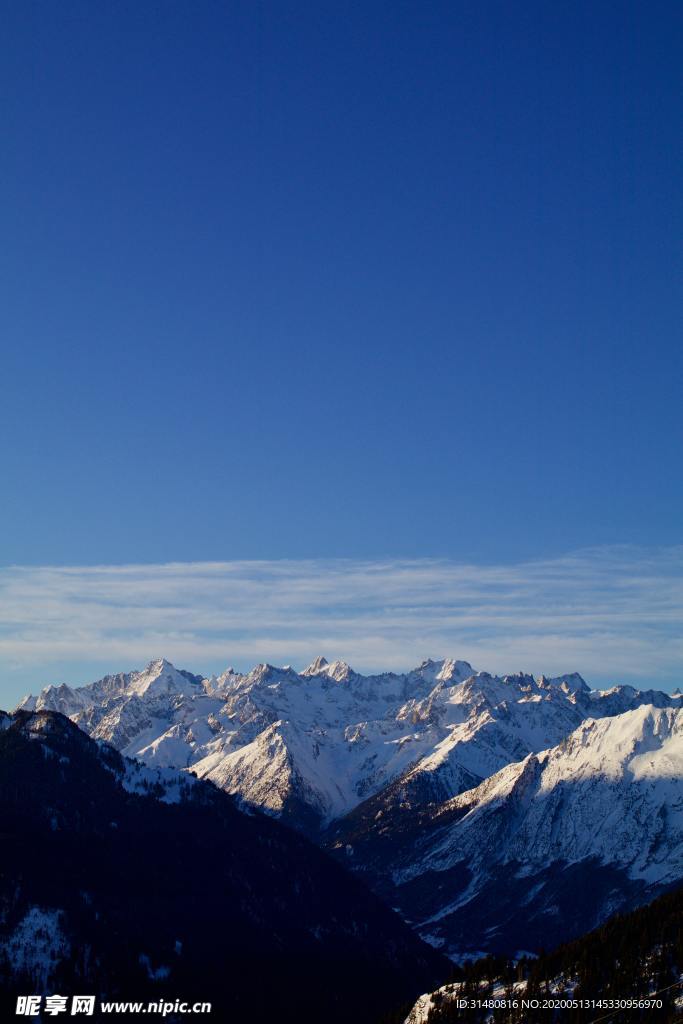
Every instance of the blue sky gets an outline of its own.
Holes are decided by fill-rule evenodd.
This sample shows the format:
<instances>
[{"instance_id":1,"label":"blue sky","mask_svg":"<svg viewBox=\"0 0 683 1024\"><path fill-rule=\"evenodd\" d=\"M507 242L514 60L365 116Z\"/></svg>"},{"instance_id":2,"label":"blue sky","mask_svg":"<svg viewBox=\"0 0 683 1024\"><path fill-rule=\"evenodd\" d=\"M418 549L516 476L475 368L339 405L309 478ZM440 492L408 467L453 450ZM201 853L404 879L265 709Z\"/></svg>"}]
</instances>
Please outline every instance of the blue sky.
<instances>
[{"instance_id":1,"label":"blue sky","mask_svg":"<svg viewBox=\"0 0 683 1024\"><path fill-rule=\"evenodd\" d=\"M676 3L108 3L4 4L0 56L2 189L0 445L0 565L32 567L292 560L444 560L455 565L501 566L564 558L568 552L617 545L670 549L681 543L683 492L681 473L680 99L683 10Z\"/></svg>"}]
</instances>

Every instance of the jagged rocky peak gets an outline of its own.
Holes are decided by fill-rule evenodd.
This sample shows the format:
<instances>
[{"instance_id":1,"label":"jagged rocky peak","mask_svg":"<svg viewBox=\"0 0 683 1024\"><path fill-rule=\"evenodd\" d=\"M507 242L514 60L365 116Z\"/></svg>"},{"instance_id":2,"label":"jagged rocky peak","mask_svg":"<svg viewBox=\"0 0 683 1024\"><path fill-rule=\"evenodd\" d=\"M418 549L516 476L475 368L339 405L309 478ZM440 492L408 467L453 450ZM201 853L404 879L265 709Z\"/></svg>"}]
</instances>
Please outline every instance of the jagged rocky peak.
<instances>
[{"instance_id":1,"label":"jagged rocky peak","mask_svg":"<svg viewBox=\"0 0 683 1024\"><path fill-rule=\"evenodd\" d=\"M144 669L107 675L96 681L85 686L73 688L65 684L45 686L37 697L29 695L20 702L17 708L25 710L54 710L71 717L86 711L94 705L102 706L113 698L156 697L162 694L176 694L191 696L202 691L202 678L185 670L179 670L164 657L150 662Z\"/></svg>"},{"instance_id":2,"label":"jagged rocky peak","mask_svg":"<svg viewBox=\"0 0 683 1024\"><path fill-rule=\"evenodd\" d=\"M319 676L323 676L338 682L344 682L357 675L347 662L340 660L336 660L330 663L324 656L319 656L299 674L303 677L310 678Z\"/></svg>"},{"instance_id":3,"label":"jagged rocky peak","mask_svg":"<svg viewBox=\"0 0 683 1024\"><path fill-rule=\"evenodd\" d=\"M244 679L250 683L277 682L290 679L294 680L298 678L297 674L289 667L278 667L268 663L264 662L259 664L245 677L234 676L233 678L240 680Z\"/></svg>"},{"instance_id":4,"label":"jagged rocky peak","mask_svg":"<svg viewBox=\"0 0 683 1024\"><path fill-rule=\"evenodd\" d=\"M428 658L415 669L413 673L428 682L435 684L445 684L454 685L463 681L475 674L475 671L469 662L450 658L435 660Z\"/></svg>"},{"instance_id":5,"label":"jagged rocky peak","mask_svg":"<svg viewBox=\"0 0 683 1024\"><path fill-rule=\"evenodd\" d=\"M212 694L226 694L240 684L244 678L242 674L238 672L230 665L219 675L213 674L203 682L203 686L207 693Z\"/></svg>"},{"instance_id":6,"label":"jagged rocky peak","mask_svg":"<svg viewBox=\"0 0 683 1024\"><path fill-rule=\"evenodd\" d=\"M324 656L320 655L315 658L313 662L304 669L301 675L306 676L315 676L323 673L329 664L327 660Z\"/></svg>"},{"instance_id":7,"label":"jagged rocky peak","mask_svg":"<svg viewBox=\"0 0 683 1024\"><path fill-rule=\"evenodd\" d=\"M473 675L475 671L469 662L462 660L447 658L441 664L442 666L436 678L454 682L462 681Z\"/></svg>"},{"instance_id":8,"label":"jagged rocky peak","mask_svg":"<svg viewBox=\"0 0 683 1024\"><path fill-rule=\"evenodd\" d=\"M157 695L169 693L190 695L199 691L200 687L194 676L189 673L178 670L171 662L164 658L151 661L143 671L132 673L127 690L139 696L148 695Z\"/></svg>"},{"instance_id":9,"label":"jagged rocky peak","mask_svg":"<svg viewBox=\"0 0 683 1024\"><path fill-rule=\"evenodd\" d=\"M535 689L537 684L533 675L521 671L503 676L503 683L517 687L522 691L529 691Z\"/></svg>"},{"instance_id":10,"label":"jagged rocky peak","mask_svg":"<svg viewBox=\"0 0 683 1024\"><path fill-rule=\"evenodd\" d=\"M564 693L579 694L588 694L590 691L590 687L578 672L574 672L555 677L548 677L542 674L538 681L539 687L545 689L555 687L559 687Z\"/></svg>"},{"instance_id":11,"label":"jagged rocky peak","mask_svg":"<svg viewBox=\"0 0 683 1024\"><path fill-rule=\"evenodd\" d=\"M326 673L329 677L339 682L344 681L355 675L353 670L348 663L342 660L336 660L327 666Z\"/></svg>"},{"instance_id":12,"label":"jagged rocky peak","mask_svg":"<svg viewBox=\"0 0 683 1024\"><path fill-rule=\"evenodd\" d=\"M31 711L35 710L48 709L59 711L69 715L75 708L83 705L83 699L75 690L65 684L56 685L52 684L45 687L37 697L30 695L25 696L17 707L21 709Z\"/></svg>"}]
</instances>

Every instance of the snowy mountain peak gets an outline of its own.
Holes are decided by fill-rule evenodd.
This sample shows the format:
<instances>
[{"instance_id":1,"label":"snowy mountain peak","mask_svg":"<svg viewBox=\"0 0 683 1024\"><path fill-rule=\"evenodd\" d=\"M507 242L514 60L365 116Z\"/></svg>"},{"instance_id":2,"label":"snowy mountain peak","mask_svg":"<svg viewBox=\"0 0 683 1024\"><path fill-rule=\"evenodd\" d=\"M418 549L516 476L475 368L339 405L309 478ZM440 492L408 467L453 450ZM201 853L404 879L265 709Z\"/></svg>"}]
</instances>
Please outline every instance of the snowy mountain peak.
<instances>
[{"instance_id":1,"label":"snowy mountain peak","mask_svg":"<svg viewBox=\"0 0 683 1024\"><path fill-rule=\"evenodd\" d=\"M306 676L314 676L322 673L327 667L329 663L324 656L321 655L316 657L312 663L300 674Z\"/></svg>"},{"instance_id":2,"label":"snowy mountain peak","mask_svg":"<svg viewBox=\"0 0 683 1024\"><path fill-rule=\"evenodd\" d=\"M632 875L653 881L679 877L683 871L683 709L660 708L644 705L617 716L585 721L557 746L502 769L473 790L457 796L447 804L450 809L463 808L469 812L458 826L458 856L499 857L505 847L504 859L536 864L539 870L554 860L576 861L593 856L605 862L618 862L627 867ZM483 854L482 837L492 826L494 815L501 833ZM508 807L509 817L502 816L502 807Z\"/></svg>"},{"instance_id":3,"label":"snowy mountain peak","mask_svg":"<svg viewBox=\"0 0 683 1024\"><path fill-rule=\"evenodd\" d=\"M198 692L199 686L184 673L178 670L164 658L153 661L141 672L134 673L127 691L138 695L183 694L189 695Z\"/></svg>"},{"instance_id":4,"label":"snowy mountain peak","mask_svg":"<svg viewBox=\"0 0 683 1024\"><path fill-rule=\"evenodd\" d=\"M588 719L547 757L546 775L553 785L563 778L573 782L597 774L610 778L636 779L648 777L683 780L683 708L656 708L650 705L643 705L623 714L598 720Z\"/></svg>"},{"instance_id":5,"label":"snowy mountain peak","mask_svg":"<svg viewBox=\"0 0 683 1024\"><path fill-rule=\"evenodd\" d=\"M574 672L555 677L547 677L543 675L538 679L538 685L542 688L560 687L566 693L578 694L577 693L587 694L591 691L589 686L578 672Z\"/></svg>"},{"instance_id":6,"label":"snowy mountain peak","mask_svg":"<svg viewBox=\"0 0 683 1024\"><path fill-rule=\"evenodd\" d=\"M297 678L297 674L289 667L279 667L266 663L259 663L246 677L238 676L233 677L240 683L246 681L257 684L266 683L275 683Z\"/></svg>"},{"instance_id":7,"label":"snowy mountain peak","mask_svg":"<svg viewBox=\"0 0 683 1024\"><path fill-rule=\"evenodd\" d=\"M65 684L45 686L37 697L29 695L20 702L18 709L30 711L51 710L76 718L94 707L101 708L116 700L178 695L191 696L203 690L201 677L175 668L165 657L150 662L145 669L110 675L88 685L74 688Z\"/></svg>"},{"instance_id":8,"label":"snowy mountain peak","mask_svg":"<svg viewBox=\"0 0 683 1024\"><path fill-rule=\"evenodd\" d=\"M468 661L449 659L444 660L436 677L440 681L447 681L453 684L457 682L463 681L474 674L474 670Z\"/></svg>"},{"instance_id":9,"label":"snowy mountain peak","mask_svg":"<svg viewBox=\"0 0 683 1024\"><path fill-rule=\"evenodd\" d=\"M326 666L324 672L330 678L338 682L343 682L355 675L353 670L344 660L336 660Z\"/></svg>"},{"instance_id":10,"label":"snowy mountain peak","mask_svg":"<svg viewBox=\"0 0 683 1024\"><path fill-rule=\"evenodd\" d=\"M428 658L421 663L412 673L433 684L447 682L453 685L466 679L476 673L469 662L450 658L439 660Z\"/></svg>"},{"instance_id":11,"label":"snowy mountain peak","mask_svg":"<svg viewBox=\"0 0 683 1024\"><path fill-rule=\"evenodd\" d=\"M319 676L324 676L338 682L343 682L356 675L352 668L344 660L336 660L331 663L323 656L318 656L307 668L300 673L301 676L308 678Z\"/></svg>"},{"instance_id":12,"label":"snowy mountain peak","mask_svg":"<svg viewBox=\"0 0 683 1024\"><path fill-rule=\"evenodd\" d=\"M173 664L164 657L160 658L154 659L148 663L144 672L162 672L168 670L173 670L174 668Z\"/></svg>"}]
</instances>

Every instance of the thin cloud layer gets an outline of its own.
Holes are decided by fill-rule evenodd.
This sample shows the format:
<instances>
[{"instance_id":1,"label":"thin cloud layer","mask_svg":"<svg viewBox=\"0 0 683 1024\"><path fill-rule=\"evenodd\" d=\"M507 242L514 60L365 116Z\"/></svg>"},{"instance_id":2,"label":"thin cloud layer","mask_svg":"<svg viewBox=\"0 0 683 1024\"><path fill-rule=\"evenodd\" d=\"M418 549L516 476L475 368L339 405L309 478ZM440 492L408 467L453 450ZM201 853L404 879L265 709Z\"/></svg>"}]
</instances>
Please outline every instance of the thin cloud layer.
<instances>
[{"instance_id":1,"label":"thin cloud layer","mask_svg":"<svg viewBox=\"0 0 683 1024\"><path fill-rule=\"evenodd\" d=\"M560 672L577 669L598 685L622 679L660 686L678 679L683 657L683 547L651 551L629 548L590 549L562 558L509 565L471 565L432 560L231 562L81 567L11 567L0 571L0 639L1 697L8 696L15 685L35 689L47 681L88 679L90 671L128 669L162 654L182 666L205 672L220 670L230 663L244 669L261 660L301 666L318 653L344 658L360 670L408 669L427 656L458 656L493 671Z\"/></svg>"}]
</instances>

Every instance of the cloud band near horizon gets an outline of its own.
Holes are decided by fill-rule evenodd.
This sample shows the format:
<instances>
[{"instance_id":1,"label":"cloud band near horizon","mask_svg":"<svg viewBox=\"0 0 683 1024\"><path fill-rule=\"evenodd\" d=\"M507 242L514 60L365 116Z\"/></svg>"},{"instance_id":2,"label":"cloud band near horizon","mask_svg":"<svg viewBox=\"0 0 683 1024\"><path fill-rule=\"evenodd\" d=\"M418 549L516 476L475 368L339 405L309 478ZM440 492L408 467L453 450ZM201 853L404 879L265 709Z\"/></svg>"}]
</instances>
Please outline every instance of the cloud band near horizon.
<instances>
[{"instance_id":1,"label":"cloud band near horizon","mask_svg":"<svg viewBox=\"0 0 683 1024\"><path fill-rule=\"evenodd\" d=\"M261 661L302 666L319 653L348 660L358 670L408 669L426 657L456 656L494 672L526 671L553 674L576 669L597 686L623 680L646 685L669 685L683 680L683 547L651 550L621 547L585 550L560 558L506 565L472 565L443 560L375 560L249 561L77 567L10 567L0 570L0 707L23 692L56 681L81 683L104 672L131 668L163 655L183 667L209 674L232 664L244 670Z\"/></svg>"}]
</instances>

